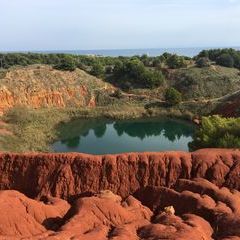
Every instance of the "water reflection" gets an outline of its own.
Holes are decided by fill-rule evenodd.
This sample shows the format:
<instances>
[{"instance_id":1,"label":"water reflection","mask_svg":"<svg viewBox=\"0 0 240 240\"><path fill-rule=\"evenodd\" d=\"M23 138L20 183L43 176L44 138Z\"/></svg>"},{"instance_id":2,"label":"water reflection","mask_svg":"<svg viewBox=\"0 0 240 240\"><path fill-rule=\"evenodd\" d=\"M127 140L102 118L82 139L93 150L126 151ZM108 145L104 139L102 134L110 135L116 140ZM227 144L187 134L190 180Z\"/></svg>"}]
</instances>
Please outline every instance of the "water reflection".
<instances>
[{"instance_id":1,"label":"water reflection","mask_svg":"<svg viewBox=\"0 0 240 240\"><path fill-rule=\"evenodd\" d=\"M188 137L192 135L193 130L188 124L184 124L181 122L174 121L170 120L161 120L160 122L155 120L151 122L147 121L137 122L118 122L114 123L114 128L116 129L118 136L120 136L125 133L132 137L137 137L141 139L142 140L146 138L147 137L154 136L158 136L162 134L169 140L173 143L176 139L180 139L183 136Z\"/></svg>"},{"instance_id":2,"label":"water reflection","mask_svg":"<svg viewBox=\"0 0 240 240\"><path fill-rule=\"evenodd\" d=\"M188 150L188 144L192 139L192 135L194 130L193 126L185 122L165 119L157 120L156 118L151 120L120 121L114 122L103 120L78 120L67 123L63 123L58 126L59 140L53 144L53 149L58 152L66 152L73 151L99 154L108 153L115 153L131 151L150 151L173 150Z\"/></svg>"}]
</instances>

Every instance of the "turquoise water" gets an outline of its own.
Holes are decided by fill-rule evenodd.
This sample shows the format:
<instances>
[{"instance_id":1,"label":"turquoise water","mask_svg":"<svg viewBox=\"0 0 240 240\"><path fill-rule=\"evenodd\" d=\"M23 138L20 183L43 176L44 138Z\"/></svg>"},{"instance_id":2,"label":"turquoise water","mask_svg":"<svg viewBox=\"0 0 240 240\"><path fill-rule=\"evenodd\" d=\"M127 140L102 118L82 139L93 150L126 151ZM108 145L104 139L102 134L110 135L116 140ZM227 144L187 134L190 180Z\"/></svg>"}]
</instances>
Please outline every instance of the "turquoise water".
<instances>
[{"instance_id":1,"label":"turquoise water","mask_svg":"<svg viewBox=\"0 0 240 240\"><path fill-rule=\"evenodd\" d=\"M59 140L53 143L52 147L55 152L80 152L94 154L110 154L128 152L164 151L169 150L180 150L189 151L188 143L192 141L192 136L194 132L194 126L188 123L182 121L163 119L159 120L155 119L143 120L110 122L105 120L81 120L75 121L59 126Z\"/></svg>"}]
</instances>

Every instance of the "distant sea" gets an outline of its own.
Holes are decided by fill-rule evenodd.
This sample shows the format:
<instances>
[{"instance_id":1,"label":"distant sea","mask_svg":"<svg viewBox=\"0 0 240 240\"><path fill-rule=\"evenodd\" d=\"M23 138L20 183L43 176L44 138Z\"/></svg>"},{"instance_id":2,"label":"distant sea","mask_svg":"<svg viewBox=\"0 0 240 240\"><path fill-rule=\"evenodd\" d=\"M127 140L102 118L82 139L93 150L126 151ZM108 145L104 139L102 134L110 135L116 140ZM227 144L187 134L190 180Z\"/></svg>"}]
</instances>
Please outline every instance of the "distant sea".
<instances>
[{"instance_id":1,"label":"distant sea","mask_svg":"<svg viewBox=\"0 0 240 240\"><path fill-rule=\"evenodd\" d=\"M66 53L80 55L90 55L109 56L113 57L122 56L130 56L147 54L149 56L158 56L164 53L165 52L192 57L198 55L198 53L204 50L218 48L220 47L198 47L196 48L169 48L143 49L122 49L102 50L64 50L44 51L35 51L33 52L48 53ZM231 47L235 49L240 50L240 47Z\"/></svg>"}]
</instances>

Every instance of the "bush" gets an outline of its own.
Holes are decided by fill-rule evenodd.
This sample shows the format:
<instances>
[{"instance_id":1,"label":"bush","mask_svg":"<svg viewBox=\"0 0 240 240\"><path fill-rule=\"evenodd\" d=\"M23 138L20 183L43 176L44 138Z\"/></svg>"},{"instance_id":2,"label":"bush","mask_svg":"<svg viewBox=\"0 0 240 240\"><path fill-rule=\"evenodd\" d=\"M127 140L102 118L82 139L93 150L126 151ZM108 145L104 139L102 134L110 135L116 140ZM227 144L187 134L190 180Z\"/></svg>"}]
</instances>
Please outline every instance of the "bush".
<instances>
[{"instance_id":1,"label":"bush","mask_svg":"<svg viewBox=\"0 0 240 240\"><path fill-rule=\"evenodd\" d=\"M98 77L102 77L104 75L105 71L104 67L103 66L100 62L97 62L93 64L92 68L90 73L94 76Z\"/></svg>"},{"instance_id":2,"label":"bush","mask_svg":"<svg viewBox=\"0 0 240 240\"><path fill-rule=\"evenodd\" d=\"M211 64L209 58L205 57L200 57L202 58L197 59L196 64L196 66L200 68L209 67Z\"/></svg>"},{"instance_id":3,"label":"bush","mask_svg":"<svg viewBox=\"0 0 240 240\"><path fill-rule=\"evenodd\" d=\"M146 87L151 88L157 87L161 85L162 84L164 80L164 76L163 76L162 72L158 71L145 70L144 74L143 72L142 78L141 76L143 82Z\"/></svg>"},{"instance_id":4,"label":"bush","mask_svg":"<svg viewBox=\"0 0 240 240\"><path fill-rule=\"evenodd\" d=\"M208 148L239 148L240 146L240 118L223 118L217 115L213 116L207 117L202 118L201 126L194 136L194 140L190 145L191 149Z\"/></svg>"},{"instance_id":5,"label":"bush","mask_svg":"<svg viewBox=\"0 0 240 240\"><path fill-rule=\"evenodd\" d=\"M233 57L229 54L225 53L227 54L223 54L218 57L216 61L217 64L223 66L231 68L234 67L234 61Z\"/></svg>"},{"instance_id":6,"label":"bush","mask_svg":"<svg viewBox=\"0 0 240 240\"><path fill-rule=\"evenodd\" d=\"M172 54L169 58L168 56L167 63L168 67L174 69L182 68L187 66L186 62L184 58L184 57L179 56L175 54L173 56Z\"/></svg>"},{"instance_id":7,"label":"bush","mask_svg":"<svg viewBox=\"0 0 240 240\"><path fill-rule=\"evenodd\" d=\"M132 59L134 60L131 60L127 62L126 63L123 67L125 68L124 70L129 76L130 77L138 81L140 81L141 77L145 71L145 68L143 63L137 59Z\"/></svg>"},{"instance_id":8,"label":"bush","mask_svg":"<svg viewBox=\"0 0 240 240\"><path fill-rule=\"evenodd\" d=\"M171 105L175 105L179 104L182 100L182 95L179 91L174 88L171 88L167 89L167 90L165 94L165 100Z\"/></svg>"},{"instance_id":9,"label":"bush","mask_svg":"<svg viewBox=\"0 0 240 240\"><path fill-rule=\"evenodd\" d=\"M69 71L74 71L76 68L76 64L73 57L66 55L65 55L60 59L59 64L55 65L54 68L58 70Z\"/></svg>"}]
</instances>

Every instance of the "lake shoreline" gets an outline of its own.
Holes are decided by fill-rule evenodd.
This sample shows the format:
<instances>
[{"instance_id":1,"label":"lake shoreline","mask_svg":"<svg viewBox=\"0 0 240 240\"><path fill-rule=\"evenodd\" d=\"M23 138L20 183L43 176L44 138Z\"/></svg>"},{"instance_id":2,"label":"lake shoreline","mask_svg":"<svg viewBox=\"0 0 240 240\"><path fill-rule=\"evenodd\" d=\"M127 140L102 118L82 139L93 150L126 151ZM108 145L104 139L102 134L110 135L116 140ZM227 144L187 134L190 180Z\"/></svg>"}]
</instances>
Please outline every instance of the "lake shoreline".
<instances>
[{"instance_id":1,"label":"lake shoreline","mask_svg":"<svg viewBox=\"0 0 240 240\"><path fill-rule=\"evenodd\" d=\"M52 152L52 149L48 147L54 142L59 139L59 126L64 123L65 124L73 120L80 119L87 119L91 120L96 119L106 119L111 121L122 120L136 120L160 118L167 118L187 121L189 123L193 123L193 116L188 113L182 113L179 111L152 111L151 113L142 106L114 106L110 107L103 107L89 108L75 109L77 108L59 109L55 108L49 109L34 109L24 108L11 111L1 118L7 123L13 134L8 136L1 137L0 146L2 151L19 152Z\"/></svg>"}]
</instances>

